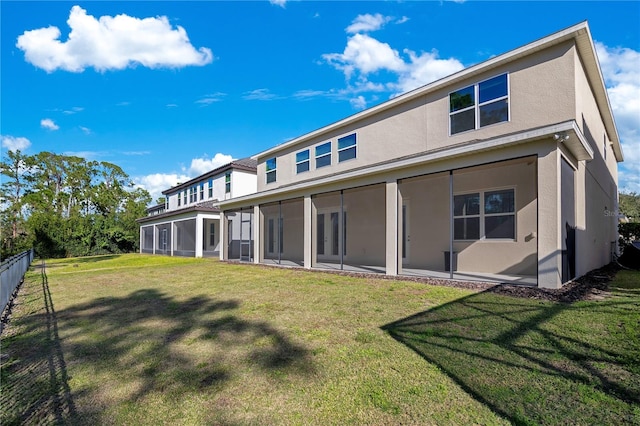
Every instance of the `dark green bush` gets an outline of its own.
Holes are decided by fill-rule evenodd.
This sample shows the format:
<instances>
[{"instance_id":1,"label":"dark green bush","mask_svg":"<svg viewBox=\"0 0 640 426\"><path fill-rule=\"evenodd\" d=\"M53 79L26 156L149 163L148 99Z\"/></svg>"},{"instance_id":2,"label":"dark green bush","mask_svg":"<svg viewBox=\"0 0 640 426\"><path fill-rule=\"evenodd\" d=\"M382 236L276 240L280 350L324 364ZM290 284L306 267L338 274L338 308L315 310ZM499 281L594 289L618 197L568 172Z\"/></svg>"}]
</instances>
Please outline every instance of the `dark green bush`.
<instances>
[{"instance_id":1,"label":"dark green bush","mask_svg":"<svg viewBox=\"0 0 640 426\"><path fill-rule=\"evenodd\" d=\"M620 223L618 227L619 232L619 236L620 250L622 251L627 245L636 240L640 240L640 223L634 222L628 223Z\"/></svg>"}]
</instances>

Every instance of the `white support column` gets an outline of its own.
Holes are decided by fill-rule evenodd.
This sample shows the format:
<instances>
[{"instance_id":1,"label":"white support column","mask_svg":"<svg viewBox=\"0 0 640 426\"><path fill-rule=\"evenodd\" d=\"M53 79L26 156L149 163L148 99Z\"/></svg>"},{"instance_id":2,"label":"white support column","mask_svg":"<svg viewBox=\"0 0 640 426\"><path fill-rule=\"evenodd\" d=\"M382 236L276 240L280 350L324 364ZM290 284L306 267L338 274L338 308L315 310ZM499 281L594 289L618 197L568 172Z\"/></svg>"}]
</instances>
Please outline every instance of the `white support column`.
<instances>
[{"instance_id":1,"label":"white support column","mask_svg":"<svg viewBox=\"0 0 640 426\"><path fill-rule=\"evenodd\" d=\"M537 162L538 198L537 202L538 206L538 287L556 289L562 286L562 251L560 175L561 157L558 151L552 148L547 152L539 153Z\"/></svg>"},{"instance_id":2,"label":"white support column","mask_svg":"<svg viewBox=\"0 0 640 426\"><path fill-rule=\"evenodd\" d=\"M219 256L220 260L228 260L228 246L226 242L229 237L227 234L228 232L228 220L226 214L222 211L220 212L219 229Z\"/></svg>"},{"instance_id":3,"label":"white support column","mask_svg":"<svg viewBox=\"0 0 640 426\"><path fill-rule=\"evenodd\" d=\"M311 195L305 195L304 200L303 224L304 230L304 262L303 266L307 269L311 269L312 265L313 246L312 237L312 226L313 208Z\"/></svg>"},{"instance_id":4,"label":"white support column","mask_svg":"<svg viewBox=\"0 0 640 426\"><path fill-rule=\"evenodd\" d=\"M203 222L203 218L201 214L196 214L195 239L195 258L203 258L203 229L204 231Z\"/></svg>"},{"instance_id":5,"label":"white support column","mask_svg":"<svg viewBox=\"0 0 640 426\"><path fill-rule=\"evenodd\" d=\"M397 208L396 212L398 220L397 221L397 231L396 240L397 248L396 252L397 254L396 258L397 264L397 274L402 276L403 272L403 257L406 255L403 251L404 236L403 231L405 225L404 222L403 207L404 209L404 201L401 189L398 186L397 195Z\"/></svg>"},{"instance_id":6,"label":"white support column","mask_svg":"<svg viewBox=\"0 0 640 426\"><path fill-rule=\"evenodd\" d=\"M396 276L398 272L398 187L397 180L386 181L386 275Z\"/></svg>"},{"instance_id":7,"label":"white support column","mask_svg":"<svg viewBox=\"0 0 640 426\"><path fill-rule=\"evenodd\" d=\"M157 225L154 224L153 227L153 244L152 253L155 254L156 254L157 236Z\"/></svg>"},{"instance_id":8,"label":"white support column","mask_svg":"<svg viewBox=\"0 0 640 426\"><path fill-rule=\"evenodd\" d=\"M139 231L139 253L142 254L143 250L143 243L144 245L143 236L143 226L140 226Z\"/></svg>"},{"instance_id":9,"label":"white support column","mask_svg":"<svg viewBox=\"0 0 640 426\"><path fill-rule=\"evenodd\" d=\"M170 254L173 258L174 254L174 247L176 246L175 237L175 223L176 222L172 221L170 223L170 236L171 240L170 249Z\"/></svg>"},{"instance_id":10,"label":"white support column","mask_svg":"<svg viewBox=\"0 0 640 426\"><path fill-rule=\"evenodd\" d=\"M254 242L253 249L253 262L257 264L261 263L261 239L261 215L260 206L256 205L253 212L253 228L254 226L253 235Z\"/></svg>"}]
</instances>

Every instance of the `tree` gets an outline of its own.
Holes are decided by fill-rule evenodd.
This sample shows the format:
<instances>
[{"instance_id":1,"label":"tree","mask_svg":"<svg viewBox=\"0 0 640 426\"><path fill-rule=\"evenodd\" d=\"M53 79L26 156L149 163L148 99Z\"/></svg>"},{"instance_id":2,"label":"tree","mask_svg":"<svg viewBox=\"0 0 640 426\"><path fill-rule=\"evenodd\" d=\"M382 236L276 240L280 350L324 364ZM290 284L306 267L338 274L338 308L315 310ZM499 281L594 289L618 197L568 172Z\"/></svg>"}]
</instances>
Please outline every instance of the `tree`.
<instances>
[{"instance_id":1,"label":"tree","mask_svg":"<svg viewBox=\"0 0 640 426\"><path fill-rule=\"evenodd\" d=\"M630 222L640 222L640 195L635 192L628 193L619 193L619 210L621 214L628 218Z\"/></svg>"},{"instance_id":2,"label":"tree","mask_svg":"<svg viewBox=\"0 0 640 426\"><path fill-rule=\"evenodd\" d=\"M9 156L3 164L2 174L10 178L2 186L3 204L7 206L2 216L4 229L5 222L23 223L25 234L42 257L78 256L105 253L119 253L137 250L139 226L135 220L145 215L146 206L152 200L147 191L135 188L127 174L117 165L106 162L88 161L79 157L61 155L49 152L41 152L34 156L20 156L19 152Z\"/></svg>"},{"instance_id":3,"label":"tree","mask_svg":"<svg viewBox=\"0 0 640 426\"><path fill-rule=\"evenodd\" d=\"M29 183L29 174L32 163L31 158L22 154L20 150L8 151L5 159L0 162L0 173L8 178L1 183L0 188L0 201L2 208L0 220L3 231L2 234L2 257L9 256L14 254L27 246L24 236L23 196L25 189ZM9 233L5 232L8 228Z\"/></svg>"}]
</instances>

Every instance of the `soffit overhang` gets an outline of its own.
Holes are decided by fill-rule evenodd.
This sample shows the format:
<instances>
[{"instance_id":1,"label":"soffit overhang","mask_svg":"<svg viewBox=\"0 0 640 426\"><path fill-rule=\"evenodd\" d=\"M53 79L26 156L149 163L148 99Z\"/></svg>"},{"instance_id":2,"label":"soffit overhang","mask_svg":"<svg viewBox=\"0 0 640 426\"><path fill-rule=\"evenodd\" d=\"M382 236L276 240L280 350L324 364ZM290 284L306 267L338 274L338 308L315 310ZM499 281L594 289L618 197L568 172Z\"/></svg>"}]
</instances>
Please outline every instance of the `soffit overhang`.
<instances>
[{"instance_id":1,"label":"soffit overhang","mask_svg":"<svg viewBox=\"0 0 640 426\"><path fill-rule=\"evenodd\" d=\"M552 125L484 140L475 140L452 146L429 151L350 170L313 179L302 181L261 192L220 202L219 206L222 211L259 204L267 200L271 201L278 198L286 198L287 194L296 193L314 188L391 172L432 163L448 160L463 156L470 156L492 150L500 149L547 139L551 142L555 142L557 147L561 142L578 161L591 161L594 157L594 152L574 120L570 120Z\"/></svg>"}]
</instances>

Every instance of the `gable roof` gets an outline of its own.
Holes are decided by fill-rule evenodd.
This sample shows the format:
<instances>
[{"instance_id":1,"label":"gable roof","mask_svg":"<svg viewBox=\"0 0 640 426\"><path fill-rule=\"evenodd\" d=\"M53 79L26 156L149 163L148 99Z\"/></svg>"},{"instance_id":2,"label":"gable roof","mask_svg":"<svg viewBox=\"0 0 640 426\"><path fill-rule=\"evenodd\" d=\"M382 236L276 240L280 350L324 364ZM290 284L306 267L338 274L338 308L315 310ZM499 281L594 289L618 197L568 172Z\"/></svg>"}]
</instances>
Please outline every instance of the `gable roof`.
<instances>
[{"instance_id":1,"label":"gable roof","mask_svg":"<svg viewBox=\"0 0 640 426\"><path fill-rule=\"evenodd\" d=\"M575 25L500 55L494 57L401 95L382 103L321 128L259 153L251 157L257 159L292 147L325 133L389 109L408 101L443 88L456 82L476 75L537 52L570 40L574 40L579 54L583 61L587 78L593 91L608 137L612 142L614 151L617 161L623 161L623 154L611 107L596 52L587 21Z\"/></svg>"},{"instance_id":2,"label":"gable roof","mask_svg":"<svg viewBox=\"0 0 640 426\"><path fill-rule=\"evenodd\" d=\"M205 173L169 189L162 191L162 195L167 195L191 186L196 183L213 177L230 170L238 170L253 173L257 173L257 163L256 159L249 157L237 160L236 160Z\"/></svg>"}]
</instances>

